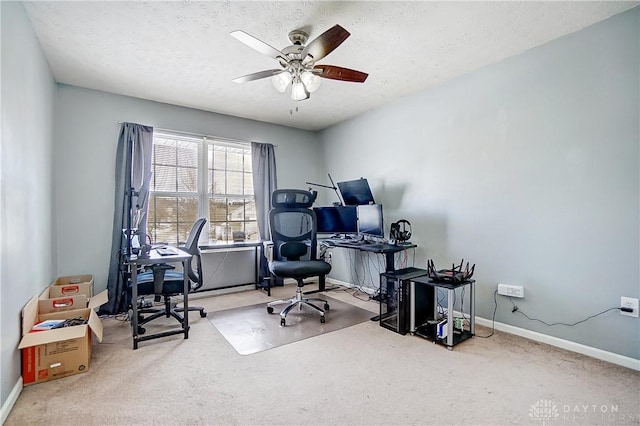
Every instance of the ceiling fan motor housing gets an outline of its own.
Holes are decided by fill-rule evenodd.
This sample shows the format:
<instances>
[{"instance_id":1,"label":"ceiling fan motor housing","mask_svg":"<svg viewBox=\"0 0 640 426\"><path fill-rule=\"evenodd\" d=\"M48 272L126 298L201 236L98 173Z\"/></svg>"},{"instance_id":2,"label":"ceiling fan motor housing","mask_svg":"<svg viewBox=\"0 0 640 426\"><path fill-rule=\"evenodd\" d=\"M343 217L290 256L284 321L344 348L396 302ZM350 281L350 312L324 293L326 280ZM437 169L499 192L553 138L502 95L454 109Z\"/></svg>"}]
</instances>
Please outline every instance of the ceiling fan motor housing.
<instances>
[{"instance_id":1,"label":"ceiling fan motor housing","mask_svg":"<svg viewBox=\"0 0 640 426\"><path fill-rule=\"evenodd\" d=\"M309 35L309 34L304 31L300 30L294 30L290 32L288 36L291 42L295 45L304 45L308 39Z\"/></svg>"}]
</instances>

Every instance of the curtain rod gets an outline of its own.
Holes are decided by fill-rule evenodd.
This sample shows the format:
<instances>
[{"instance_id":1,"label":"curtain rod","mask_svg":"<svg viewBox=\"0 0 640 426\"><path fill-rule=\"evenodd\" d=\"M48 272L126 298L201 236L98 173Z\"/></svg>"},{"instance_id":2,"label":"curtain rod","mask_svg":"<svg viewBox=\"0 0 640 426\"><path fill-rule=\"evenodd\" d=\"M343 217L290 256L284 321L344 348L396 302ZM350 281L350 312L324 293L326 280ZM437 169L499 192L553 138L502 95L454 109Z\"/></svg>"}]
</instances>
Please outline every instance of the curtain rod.
<instances>
[{"instance_id":1,"label":"curtain rod","mask_svg":"<svg viewBox=\"0 0 640 426\"><path fill-rule=\"evenodd\" d=\"M201 134L197 133L180 131L176 130L154 127L154 130L159 130L157 131L163 132L176 133L185 135L194 136L212 139L218 140L226 142L237 143L246 143L251 141L242 140L223 137L214 136ZM118 124L123 124L123 121L118 121ZM275 147L279 146L276 144L271 144Z\"/></svg>"}]
</instances>

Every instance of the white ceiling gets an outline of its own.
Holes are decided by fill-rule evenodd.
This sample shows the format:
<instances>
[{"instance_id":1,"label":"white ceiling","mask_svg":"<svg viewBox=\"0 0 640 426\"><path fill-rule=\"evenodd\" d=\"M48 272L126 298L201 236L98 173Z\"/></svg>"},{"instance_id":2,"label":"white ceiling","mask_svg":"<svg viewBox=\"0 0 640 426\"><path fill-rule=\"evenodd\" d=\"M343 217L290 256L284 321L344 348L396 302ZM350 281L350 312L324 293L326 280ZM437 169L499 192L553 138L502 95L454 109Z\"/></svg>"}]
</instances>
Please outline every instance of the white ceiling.
<instances>
[{"instance_id":1,"label":"white ceiling","mask_svg":"<svg viewBox=\"0 0 640 426\"><path fill-rule=\"evenodd\" d=\"M634 7L638 2L419 2L343 1L338 2L305 0L301 1L124 2L102 1L74 2L50 1L25 2L25 7L57 82L310 130L319 130L368 110L522 52ZM307 100L299 102L291 101L288 95L276 92L268 78L241 84L232 82L233 78L278 66L276 61L253 50L229 35L232 30L242 30L281 50L290 44L287 35L291 30L305 28L310 34L310 41L337 23L352 35L332 53L317 63L341 66L370 73L364 84L323 79L320 89Z\"/></svg>"}]
</instances>

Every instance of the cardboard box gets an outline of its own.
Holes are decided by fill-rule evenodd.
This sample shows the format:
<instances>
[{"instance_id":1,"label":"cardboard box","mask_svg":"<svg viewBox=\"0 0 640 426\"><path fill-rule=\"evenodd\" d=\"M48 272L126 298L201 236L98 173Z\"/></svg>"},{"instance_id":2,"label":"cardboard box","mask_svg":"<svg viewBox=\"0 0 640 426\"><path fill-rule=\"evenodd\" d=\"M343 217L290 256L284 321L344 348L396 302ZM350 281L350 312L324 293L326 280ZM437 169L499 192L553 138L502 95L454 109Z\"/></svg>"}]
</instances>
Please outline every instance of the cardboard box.
<instances>
[{"instance_id":1,"label":"cardboard box","mask_svg":"<svg viewBox=\"0 0 640 426\"><path fill-rule=\"evenodd\" d=\"M84 309L88 307L89 299L84 295L68 297L48 298L41 295L38 301L38 313L42 314L65 311L80 309Z\"/></svg>"},{"instance_id":2,"label":"cardboard box","mask_svg":"<svg viewBox=\"0 0 640 426\"><path fill-rule=\"evenodd\" d=\"M107 302L108 297L106 290L90 299L88 306L80 309L64 310L45 313L39 312L40 300L39 296L34 296L22 310L22 338L18 346L22 354L22 368L23 384L28 385L60 378L88 371L92 348L92 333L101 343L103 335L103 326L100 319L94 309ZM48 320L76 318L77 317L87 320L87 324L41 331L33 331L33 326L42 321Z\"/></svg>"},{"instance_id":3,"label":"cardboard box","mask_svg":"<svg viewBox=\"0 0 640 426\"><path fill-rule=\"evenodd\" d=\"M52 285L44 289L40 295L38 304L39 306L38 313L42 314L46 313L87 308L92 304L91 300L95 298L95 303L105 304L108 299L107 290L105 290L99 294L91 298L84 294L78 294L71 296L60 296L57 288Z\"/></svg>"},{"instance_id":4,"label":"cardboard box","mask_svg":"<svg viewBox=\"0 0 640 426\"><path fill-rule=\"evenodd\" d=\"M93 285L94 281L92 275L79 275L75 276L71 276L59 277L50 287L50 296L51 298L66 296L72 296L84 294L89 298L93 296Z\"/></svg>"}]
</instances>

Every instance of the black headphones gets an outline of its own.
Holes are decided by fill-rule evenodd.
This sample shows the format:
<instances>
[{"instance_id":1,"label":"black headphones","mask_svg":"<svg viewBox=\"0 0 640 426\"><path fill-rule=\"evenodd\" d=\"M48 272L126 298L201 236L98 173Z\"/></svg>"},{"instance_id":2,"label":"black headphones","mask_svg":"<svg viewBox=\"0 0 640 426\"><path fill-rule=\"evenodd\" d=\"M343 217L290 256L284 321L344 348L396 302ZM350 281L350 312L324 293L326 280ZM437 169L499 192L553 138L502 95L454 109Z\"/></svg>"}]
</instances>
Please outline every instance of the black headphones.
<instances>
[{"instance_id":1,"label":"black headphones","mask_svg":"<svg viewBox=\"0 0 640 426\"><path fill-rule=\"evenodd\" d=\"M409 221L403 219L391 224L390 231L390 239L399 242L403 242L408 241L411 237L411 225Z\"/></svg>"}]
</instances>

